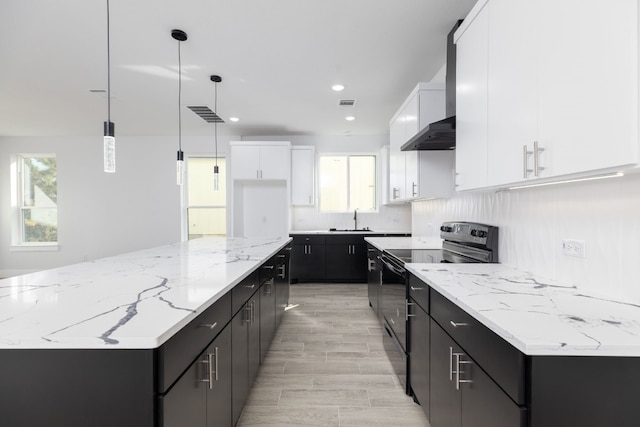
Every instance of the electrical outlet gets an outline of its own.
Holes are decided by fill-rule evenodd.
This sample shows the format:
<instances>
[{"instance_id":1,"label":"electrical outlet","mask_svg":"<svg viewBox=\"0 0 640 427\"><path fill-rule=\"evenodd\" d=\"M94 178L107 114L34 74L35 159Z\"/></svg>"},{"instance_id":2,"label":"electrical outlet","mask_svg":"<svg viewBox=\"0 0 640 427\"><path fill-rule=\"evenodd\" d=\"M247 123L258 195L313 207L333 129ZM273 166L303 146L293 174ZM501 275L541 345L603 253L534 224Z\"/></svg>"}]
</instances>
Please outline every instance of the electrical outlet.
<instances>
[{"instance_id":1,"label":"electrical outlet","mask_svg":"<svg viewBox=\"0 0 640 427\"><path fill-rule=\"evenodd\" d=\"M575 257L580 258L586 258L585 249L585 240L566 239L562 239L562 251L563 255Z\"/></svg>"}]
</instances>

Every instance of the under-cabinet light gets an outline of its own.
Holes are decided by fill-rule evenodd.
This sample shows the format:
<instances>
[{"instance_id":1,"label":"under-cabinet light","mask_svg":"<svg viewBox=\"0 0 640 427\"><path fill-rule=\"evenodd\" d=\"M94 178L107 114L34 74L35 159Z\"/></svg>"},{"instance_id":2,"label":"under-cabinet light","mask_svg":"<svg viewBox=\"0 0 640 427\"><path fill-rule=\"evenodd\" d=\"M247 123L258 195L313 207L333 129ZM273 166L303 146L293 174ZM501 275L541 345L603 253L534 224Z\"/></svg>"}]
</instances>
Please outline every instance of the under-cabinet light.
<instances>
[{"instance_id":1,"label":"under-cabinet light","mask_svg":"<svg viewBox=\"0 0 640 427\"><path fill-rule=\"evenodd\" d=\"M617 172L613 173L595 176L583 178L570 179L566 180L550 182L543 183L529 184L515 186L507 188L507 190L512 190L537 187L553 185L568 183L597 180L612 178L616 178L624 176L624 172Z\"/></svg>"}]
</instances>

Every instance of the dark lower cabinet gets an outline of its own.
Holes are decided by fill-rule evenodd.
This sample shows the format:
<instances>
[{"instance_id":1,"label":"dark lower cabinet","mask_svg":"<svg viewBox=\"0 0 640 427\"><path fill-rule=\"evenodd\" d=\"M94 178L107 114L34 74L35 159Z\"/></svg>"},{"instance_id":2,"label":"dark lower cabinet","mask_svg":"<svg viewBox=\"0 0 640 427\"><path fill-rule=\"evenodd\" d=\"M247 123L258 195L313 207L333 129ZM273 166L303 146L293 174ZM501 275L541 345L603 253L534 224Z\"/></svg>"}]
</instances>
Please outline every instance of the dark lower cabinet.
<instances>
[{"instance_id":1,"label":"dark lower cabinet","mask_svg":"<svg viewBox=\"0 0 640 427\"><path fill-rule=\"evenodd\" d=\"M410 383L411 391L414 397L422 407L428 419L430 416L430 329L430 316L412 300L410 301L413 302L410 320L410 354L409 361Z\"/></svg>"},{"instance_id":2,"label":"dark lower cabinet","mask_svg":"<svg viewBox=\"0 0 640 427\"><path fill-rule=\"evenodd\" d=\"M379 303L379 291L381 283L380 269L378 262L379 250L369 244L367 246L367 276L368 292L369 306L373 309L378 317Z\"/></svg>"},{"instance_id":3,"label":"dark lower cabinet","mask_svg":"<svg viewBox=\"0 0 640 427\"><path fill-rule=\"evenodd\" d=\"M232 414L234 426L238 421L254 380L259 369L260 359L260 292L258 290L231 320L233 358L231 367L232 373Z\"/></svg>"},{"instance_id":4,"label":"dark lower cabinet","mask_svg":"<svg viewBox=\"0 0 640 427\"><path fill-rule=\"evenodd\" d=\"M432 427L526 427L526 412L512 401L493 381L458 345L436 322L431 320L431 383L429 419Z\"/></svg>"},{"instance_id":5,"label":"dark lower cabinet","mask_svg":"<svg viewBox=\"0 0 640 427\"><path fill-rule=\"evenodd\" d=\"M324 236L294 236L291 254L291 282L323 281L325 276L325 240Z\"/></svg>"},{"instance_id":6,"label":"dark lower cabinet","mask_svg":"<svg viewBox=\"0 0 640 427\"><path fill-rule=\"evenodd\" d=\"M232 422L231 404L232 370L231 327L227 326L182 376L166 395L161 399L162 413L161 425L165 427L181 427L185 426L204 427L231 426Z\"/></svg>"},{"instance_id":7,"label":"dark lower cabinet","mask_svg":"<svg viewBox=\"0 0 640 427\"><path fill-rule=\"evenodd\" d=\"M326 271L325 276L326 280L331 281L360 282L367 282L367 256L366 245L362 236L339 236L340 238L336 238L328 239L325 248Z\"/></svg>"},{"instance_id":8,"label":"dark lower cabinet","mask_svg":"<svg viewBox=\"0 0 640 427\"><path fill-rule=\"evenodd\" d=\"M276 329L280 324L286 308L289 302L290 280L290 262L291 248L290 246L280 251L276 256L275 288L276 302Z\"/></svg>"},{"instance_id":9,"label":"dark lower cabinet","mask_svg":"<svg viewBox=\"0 0 640 427\"><path fill-rule=\"evenodd\" d=\"M264 360L265 357L276 330L276 289L274 276L264 282L260 289L260 363Z\"/></svg>"}]
</instances>

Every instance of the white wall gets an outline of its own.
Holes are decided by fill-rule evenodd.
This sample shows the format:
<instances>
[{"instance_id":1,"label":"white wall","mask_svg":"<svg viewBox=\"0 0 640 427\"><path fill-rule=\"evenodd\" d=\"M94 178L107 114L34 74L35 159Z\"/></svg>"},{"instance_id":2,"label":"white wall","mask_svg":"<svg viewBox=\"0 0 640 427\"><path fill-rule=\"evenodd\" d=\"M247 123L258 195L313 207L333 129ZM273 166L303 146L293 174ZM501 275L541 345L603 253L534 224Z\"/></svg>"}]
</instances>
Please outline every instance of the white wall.
<instances>
[{"instance_id":1,"label":"white wall","mask_svg":"<svg viewBox=\"0 0 640 427\"><path fill-rule=\"evenodd\" d=\"M500 262L573 285L586 291L640 304L640 175L629 175L622 178L526 189L509 192L478 194L461 194L451 199L415 202L412 207L412 232L417 236L434 236L439 234L439 226L443 221L456 220L474 221L500 226L499 253ZM586 244L586 259L569 257L561 253L562 240L566 238L584 240Z\"/></svg>"},{"instance_id":2,"label":"white wall","mask_svg":"<svg viewBox=\"0 0 640 427\"><path fill-rule=\"evenodd\" d=\"M102 169L102 137L0 137L0 277L50 268L180 241L180 189L176 184L175 166L177 145L177 137L116 137L117 174L105 174ZM59 252L10 252L11 236L10 175L10 155L16 153L56 153L58 168L58 220ZM214 152L210 137L183 137L184 155ZM222 156L227 151L229 139L240 139L236 137L219 137L219 152Z\"/></svg>"},{"instance_id":3,"label":"white wall","mask_svg":"<svg viewBox=\"0 0 640 427\"><path fill-rule=\"evenodd\" d=\"M382 147L389 144L389 134L381 135L359 136L287 136L243 137L243 141L258 140L290 141L294 145L314 145L316 149L316 157L321 153L372 153L379 154ZM292 208L291 215L292 219L291 228L296 231L321 230L327 230L331 228L354 228L353 213L330 213L320 212L317 205L312 207L305 207L297 206ZM409 232L411 228L411 204L402 204L398 205L381 206L378 213L358 213L358 227L368 227L376 231L386 231ZM380 180L378 187L382 188Z\"/></svg>"}]
</instances>

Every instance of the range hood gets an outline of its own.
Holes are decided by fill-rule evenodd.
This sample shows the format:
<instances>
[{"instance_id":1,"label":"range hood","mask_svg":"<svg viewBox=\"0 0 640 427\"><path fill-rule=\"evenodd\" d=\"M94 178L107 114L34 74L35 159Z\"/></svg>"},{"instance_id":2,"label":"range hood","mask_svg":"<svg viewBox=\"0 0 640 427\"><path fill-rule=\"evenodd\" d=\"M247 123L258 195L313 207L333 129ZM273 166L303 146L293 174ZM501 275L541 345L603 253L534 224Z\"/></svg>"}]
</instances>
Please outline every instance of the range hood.
<instances>
[{"instance_id":1,"label":"range hood","mask_svg":"<svg viewBox=\"0 0 640 427\"><path fill-rule=\"evenodd\" d=\"M454 33L463 21L459 19L449 33L447 39L446 83L445 95L446 97L446 118L442 120L431 123L421 130L401 147L401 151L424 150L449 150L455 148L456 134L456 47L454 41Z\"/></svg>"}]
</instances>

